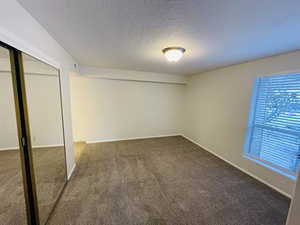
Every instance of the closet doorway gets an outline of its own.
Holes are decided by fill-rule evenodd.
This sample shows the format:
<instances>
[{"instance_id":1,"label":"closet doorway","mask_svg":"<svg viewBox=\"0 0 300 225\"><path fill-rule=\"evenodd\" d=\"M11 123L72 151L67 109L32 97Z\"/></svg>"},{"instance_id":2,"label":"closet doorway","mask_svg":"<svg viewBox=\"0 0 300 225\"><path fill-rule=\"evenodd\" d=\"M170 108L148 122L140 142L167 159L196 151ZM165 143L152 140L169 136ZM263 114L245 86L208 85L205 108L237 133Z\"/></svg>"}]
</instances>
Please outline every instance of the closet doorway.
<instances>
[{"instance_id":1,"label":"closet doorway","mask_svg":"<svg viewBox=\"0 0 300 225\"><path fill-rule=\"evenodd\" d=\"M4 43L0 42L0 152L0 224L13 224L42 225L46 224L67 182L65 148L61 96L61 87L59 70L24 53L19 50Z\"/></svg>"}]
</instances>

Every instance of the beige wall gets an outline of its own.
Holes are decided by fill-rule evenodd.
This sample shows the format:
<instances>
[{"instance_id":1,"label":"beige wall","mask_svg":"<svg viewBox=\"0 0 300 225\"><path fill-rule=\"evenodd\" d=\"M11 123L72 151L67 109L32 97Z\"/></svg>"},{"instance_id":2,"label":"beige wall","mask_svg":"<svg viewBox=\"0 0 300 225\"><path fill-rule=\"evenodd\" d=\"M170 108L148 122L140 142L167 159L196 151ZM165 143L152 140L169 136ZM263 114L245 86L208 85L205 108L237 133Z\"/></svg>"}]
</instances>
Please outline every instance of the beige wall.
<instances>
[{"instance_id":1,"label":"beige wall","mask_svg":"<svg viewBox=\"0 0 300 225\"><path fill-rule=\"evenodd\" d=\"M135 81L110 80L97 78L89 78L77 76L71 76L71 93L74 135L76 141L98 141L133 138L156 136L180 134L181 130L182 110L184 85Z\"/></svg>"},{"instance_id":2,"label":"beige wall","mask_svg":"<svg viewBox=\"0 0 300 225\"><path fill-rule=\"evenodd\" d=\"M188 79L188 84L186 89L185 108L185 121L184 132L185 136L198 143L207 149L222 157L232 163L287 194L292 195L294 185L294 181L259 165L242 157L248 118L248 114L252 92L252 87L254 79L258 76L276 74L288 71L300 71L300 51L267 58L212 71L192 76Z\"/></svg>"},{"instance_id":3,"label":"beige wall","mask_svg":"<svg viewBox=\"0 0 300 225\"><path fill-rule=\"evenodd\" d=\"M60 93L59 80L58 76L43 74L25 74L25 81L28 107L28 111L30 124L30 129L33 147L37 147L58 146L63 145L63 135L61 107ZM0 71L0 106L4 106L0 113L0 124L2 128L0 131L0 150L17 149L19 144L17 131L15 109L12 86L12 78L11 73Z\"/></svg>"},{"instance_id":4,"label":"beige wall","mask_svg":"<svg viewBox=\"0 0 300 225\"><path fill-rule=\"evenodd\" d=\"M292 202L290 208L288 217L287 221L287 225L299 225L300 217L299 213L300 211L300 177L298 174L298 177L294 193Z\"/></svg>"}]
</instances>

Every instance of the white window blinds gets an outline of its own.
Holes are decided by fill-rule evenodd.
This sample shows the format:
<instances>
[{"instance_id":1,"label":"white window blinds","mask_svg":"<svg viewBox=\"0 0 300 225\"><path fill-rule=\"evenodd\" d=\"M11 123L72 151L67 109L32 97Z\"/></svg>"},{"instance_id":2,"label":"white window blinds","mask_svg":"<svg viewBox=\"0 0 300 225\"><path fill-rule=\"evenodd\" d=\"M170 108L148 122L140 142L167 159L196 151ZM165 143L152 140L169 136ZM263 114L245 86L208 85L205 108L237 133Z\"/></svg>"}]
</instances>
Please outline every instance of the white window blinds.
<instances>
[{"instance_id":1,"label":"white window blinds","mask_svg":"<svg viewBox=\"0 0 300 225\"><path fill-rule=\"evenodd\" d=\"M290 175L296 175L299 166L300 144L300 74L294 74L292 75L281 75L258 78L255 84L250 115L248 126L248 130L247 139L245 147L245 155L262 162L272 168L279 170Z\"/></svg>"}]
</instances>

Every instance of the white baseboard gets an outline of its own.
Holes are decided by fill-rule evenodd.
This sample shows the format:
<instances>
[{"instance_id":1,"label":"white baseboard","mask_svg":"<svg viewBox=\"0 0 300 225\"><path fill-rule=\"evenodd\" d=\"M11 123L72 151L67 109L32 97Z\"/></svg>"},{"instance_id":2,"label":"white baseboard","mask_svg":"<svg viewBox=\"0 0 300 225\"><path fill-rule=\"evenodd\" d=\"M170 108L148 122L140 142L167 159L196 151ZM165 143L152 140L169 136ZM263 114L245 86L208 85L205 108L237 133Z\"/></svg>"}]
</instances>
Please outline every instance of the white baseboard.
<instances>
[{"instance_id":1,"label":"white baseboard","mask_svg":"<svg viewBox=\"0 0 300 225\"><path fill-rule=\"evenodd\" d=\"M67 177L67 178L69 181L74 172L76 167L76 163L75 162L72 168L68 174Z\"/></svg>"},{"instance_id":2,"label":"white baseboard","mask_svg":"<svg viewBox=\"0 0 300 225\"><path fill-rule=\"evenodd\" d=\"M32 148L44 148L59 147L64 147L64 145L62 144L55 144L53 145L44 145L32 146Z\"/></svg>"},{"instance_id":3,"label":"white baseboard","mask_svg":"<svg viewBox=\"0 0 300 225\"><path fill-rule=\"evenodd\" d=\"M81 141L82 142L86 142L88 144L96 143L109 142L121 141L130 140L136 140L141 139L154 138L167 137L178 136L182 136L182 134L178 134L180 133L176 134L161 135L151 136L135 137L128 138L124 138L108 139L91 140Z\"/></svg>"},{"instance_id":4,"label":"white baseboard","mask_svg":"<svg viewBox=\"0 0 300 225\"><path fill-rule=\"evenodd\" d=\"M42 145L32 146L32 148L43 148L41 149L45 148L58 147L62 147L65 145L61 144L55 144L53 145ZM13 150L17 150L20 148L18 147L10 147L6 148L0 148L0 151L6 151Z\"/></svg>"},{"instance_id":5,"label":"white baseboard","mask_svg":"<svg viewBox=\"0 0 300 225\"><path fill-rule=\"evenodd\" d=\"M14 147L9 147L7 148L0 148L0 151L6 151L17 150L20 148Z\"/></svg>"},{"instance_id":6,"label":"white baseboard","mask_svg":"<svg viewBox=\"0 0 300 225\"><path fill-rule=\"evenodd\" d=\"M207 151L224 161L250 176L263 183L276 191L289 198L292 199L292 196L284 191L278 188L264 180L260 178L248 171L240 167L233 163L221 156L217 154L213 151L210 149L203 146L190 138L189 138L184 135L180 135L182 136L188 140L192 142L197 145L203 149Z\"/></svg>"}]
</instances>

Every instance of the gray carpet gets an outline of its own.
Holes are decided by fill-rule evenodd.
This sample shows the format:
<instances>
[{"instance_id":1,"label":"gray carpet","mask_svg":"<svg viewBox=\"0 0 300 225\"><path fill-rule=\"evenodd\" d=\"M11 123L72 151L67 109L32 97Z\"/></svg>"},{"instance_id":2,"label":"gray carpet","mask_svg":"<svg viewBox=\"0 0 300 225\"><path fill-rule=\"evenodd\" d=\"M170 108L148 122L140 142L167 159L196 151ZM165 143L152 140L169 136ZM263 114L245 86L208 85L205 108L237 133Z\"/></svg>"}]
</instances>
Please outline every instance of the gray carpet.
<instances>
[{"instance_id":1,"label":"gray carpet","mask_svg":"<svg viewBox=\"0 0 300 225\"><path fill-rule=\"evenodd\" d=\"M36 148L33 149L34 155L34 165L36 181L39 212L40 223L41 225L45 224L63 188L65 184L66 180L65 155L65 152L63 147L50 147L42 149Z\"/></svg>"},{"instance_id":2,"label":"gray carpet","mask_svg":"<svg viewBox=\"0 0 300 225\"><path fill-rule=\"evenodd\" d=\"M0 151L0 199L1 197L0 206L0 225L22 225L27 223L26 218L26 213L24 196L22 175L19 150L11 150L7 151ZM65 170L64 149L61 147L54 147L50 148L33 148L35 173L36 177L37 191L41 224L45 223L65 182Z\"/></svg>"},{"instance_id":3,"label":"gray carpet","mask_svg":"<svg viewBox=\"0 0 300 225\"><path fill-rule=\"evenodd\" d=\"M26 212L24 196L22 175L21 168L19 152L18 150L11 150L9 151L0 151L0 199L1 197L0 206L0 224L7 225L21 225L26 224Z\"/></svg>"},{"instance_id":4,"label":"gray carpet","mask_svg":"<svg viewBox=\"0 0 300 225\"><path fill-rule=\"evenodd\" d=\"M200 148L183 137L176 137L158 138L93 144L89 144L80 154L75 172L56 208L50 220L48 225L123 225L127 224L134 225L194 225L284 225L287 215L290 201L285 197Z\"/></svg>"}]
</instances>

